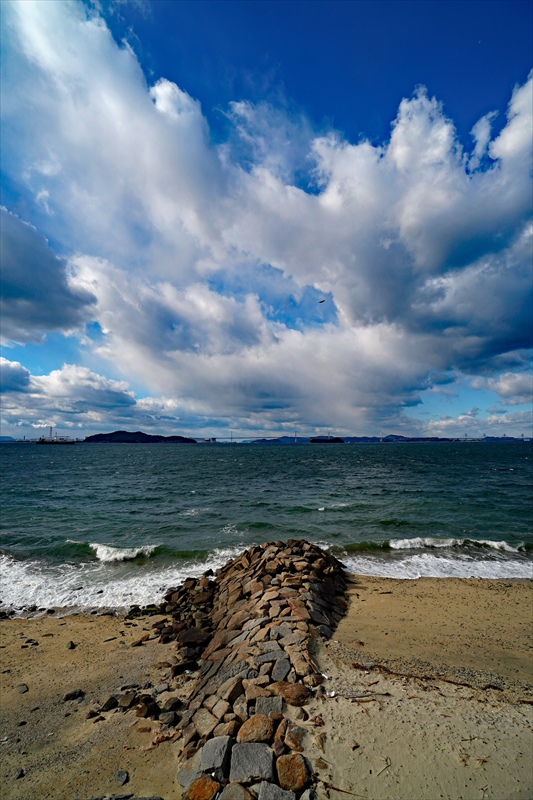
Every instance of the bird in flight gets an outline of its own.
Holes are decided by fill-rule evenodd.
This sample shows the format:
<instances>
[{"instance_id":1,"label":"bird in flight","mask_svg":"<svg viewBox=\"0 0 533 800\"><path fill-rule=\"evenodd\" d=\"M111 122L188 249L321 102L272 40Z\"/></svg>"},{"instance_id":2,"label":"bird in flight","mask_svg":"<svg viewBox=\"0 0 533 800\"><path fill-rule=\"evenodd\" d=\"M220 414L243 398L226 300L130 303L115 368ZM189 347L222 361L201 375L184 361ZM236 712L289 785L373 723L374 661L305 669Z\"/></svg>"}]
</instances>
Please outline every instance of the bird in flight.
<instances>
[{"instance_id":1,"label":"bird in flight","mask_svg":"<svg viewBox=\"0 0 533 800\"><path fill-rule=\"evenodd\" d=\"M323 299L319 301L319 305L320 304L325 302L325 299Z\"/></svg>"}]
</instances>

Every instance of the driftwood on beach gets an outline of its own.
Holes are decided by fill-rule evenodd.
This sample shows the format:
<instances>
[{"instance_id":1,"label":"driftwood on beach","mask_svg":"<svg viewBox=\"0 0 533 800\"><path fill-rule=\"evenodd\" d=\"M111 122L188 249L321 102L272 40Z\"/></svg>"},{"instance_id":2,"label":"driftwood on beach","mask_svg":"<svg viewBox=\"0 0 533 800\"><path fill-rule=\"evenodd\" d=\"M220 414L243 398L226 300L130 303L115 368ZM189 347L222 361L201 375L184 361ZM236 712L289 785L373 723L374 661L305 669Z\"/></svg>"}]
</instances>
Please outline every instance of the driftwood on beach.
<instances>
[{"instance_id":1,"label":"driftwood on beach","mask_svg":"<svg viewBox=\"0 0 533 800\"><path fill-rule=\"evenodd\" d=\"M304 753L304 730L285 716L286 706L303 707L321 690L323 678L314 662L309 645L313 636L329 637L346 610L344 569L337 559L309 542L290 540L285 544L279 541L252 547L220 569L168 590L160 609L168 618L156 623L162 644L174 639L179 661L171 668L171 678L187 671L196 675L185 709L165 711L164 720L176 729L182 764L178 777L186 800L211 800L222 790L221 800L249 800L255 795L261 800L289 800L313 794L313 774ZM144 716L159 715L151 697L138 713Z\"/></svg>"}]
</instances>

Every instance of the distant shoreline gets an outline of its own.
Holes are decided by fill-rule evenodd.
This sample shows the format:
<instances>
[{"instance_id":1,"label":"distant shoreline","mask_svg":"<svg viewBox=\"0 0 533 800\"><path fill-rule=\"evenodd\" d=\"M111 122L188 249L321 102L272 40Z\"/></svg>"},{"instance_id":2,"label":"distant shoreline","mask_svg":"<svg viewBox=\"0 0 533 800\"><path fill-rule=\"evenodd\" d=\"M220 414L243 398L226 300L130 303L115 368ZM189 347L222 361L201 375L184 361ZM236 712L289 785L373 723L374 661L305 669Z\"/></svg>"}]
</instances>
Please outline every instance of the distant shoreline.
<instances>
[{"instance_id":1,"label":"distant shoreline","mask_svg":"<svg viewBox=\"0 0 533 800\"><path fill-rule=\"evenodd\" d=\"M150 434L140 431L131 432L127 431L115 431L108 433L99 433L88 436L83 439L72 439L61 443L96 444L208 444L212 445L229 444L278 445L313 444L386 444L419 443L474 443L479 442L488 443L501 442L505 443L524 442L532 442L532 437L494 437L488 436L480 438L418 437L409 437L392 434L383 437L371 436L360 436L328 437L324 436L300 437L283 436L272 438L220 440L216 438L197 439L178 435L165 436L156 434ZM38 439L16 439L5 436L0 438L0 444L14 444L18 443L31 444L38 443Z\"/></svg>"}]
</instances>

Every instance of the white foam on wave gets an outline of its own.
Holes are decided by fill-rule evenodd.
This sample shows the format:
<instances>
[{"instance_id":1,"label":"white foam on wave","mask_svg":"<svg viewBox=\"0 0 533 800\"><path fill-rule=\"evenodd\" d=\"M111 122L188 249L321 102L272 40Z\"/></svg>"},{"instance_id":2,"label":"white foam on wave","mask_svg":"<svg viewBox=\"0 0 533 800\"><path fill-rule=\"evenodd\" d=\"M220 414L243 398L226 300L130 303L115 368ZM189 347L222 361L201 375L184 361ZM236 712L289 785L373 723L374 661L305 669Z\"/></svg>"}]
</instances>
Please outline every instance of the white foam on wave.
<instances>
[{"instance_id":1,"label":"white foam on wave","mask_svg":"<svg viewBox=\"0 0 533 800\"><path fill-rule=\"evenodd\" d=\"M88 545L94 550L98 560L104 562L114 562L125 561L134 559L140 555L149 556L154 552L158 545L148 545L130 548L123 548L94 543Z\"/></svg>"},{"instance_id":2,"label":"white foam on wave","mask_svg":"<svg viewBox=\"0 0 533 800\"><path fill-rule=\"evenodd\" d=\"M513 553L520 553L524 548L524 543L521 543L514 547L504 541L482 540L476 540L465 538L445 538L423 537L414 537L416 538L390 540L389 545L392 550L397 550L433 548L459 548L469 544L474 545L478 544L499 551Z\"/></svg>"},{"instance_id":3,"label":"white foam on wave","mask_svg":"<svg viewBox=\"0 0 533 800\"><path fill-rule=\"evenodd\" d=\"M533 562L524 560L484 560L463 554L460 558L449 558L429 553L420 553L389 560L369 555L342 556L341 561L351 573L400 579L414 579L425 577L447 578L452 577L463 578L504 579L533 579Z\"/></svg>"},{"instance_id":4,"label":"white foam on wave","mask_svg":"<svg viewBox=\"0 0 533 800\"><path fill-rule=\"evenodd\" d=\"M242 547L219 548L205 559L188 559L164 566L155 566L149 562L141 566L131 562L131 557L119 564L116 559L76 564L49 565L41 561L20 561L7 556L0 556L0 608L24 609L34 605L38 607L56 607L83 610L99 608L128 609L133 603L141 606L161 602L166 589L180 584L188 577L200 577L208 568L214 571L242 552Z\"/></svg>"}]
</instances>

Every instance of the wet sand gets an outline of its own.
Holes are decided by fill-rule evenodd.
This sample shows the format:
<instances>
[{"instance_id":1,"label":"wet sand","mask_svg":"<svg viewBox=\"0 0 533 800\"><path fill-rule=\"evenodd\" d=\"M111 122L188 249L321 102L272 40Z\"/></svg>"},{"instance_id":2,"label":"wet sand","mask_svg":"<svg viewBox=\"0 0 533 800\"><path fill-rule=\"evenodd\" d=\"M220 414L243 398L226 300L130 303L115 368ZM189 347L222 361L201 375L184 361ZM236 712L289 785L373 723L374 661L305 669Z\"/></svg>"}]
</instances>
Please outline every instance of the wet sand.
<instances>
[{"instance_id":1,"label":"wet sand","mask_svg":"<svg viewBox=\"0 0 533 800\"><path fill-rule=\"evenodd\" d=\"M323 683L329 696L314 699L307 710L322 714L324 725L316 728L308 721L298 722L309 730L305 751L319 777L319 797L347 798L339 789L370 800L511 799L533 797L533 638L533 588L531 582L436 579L405 581L352 576L349 611L328 643L317 643L316 656L328 679ZM97 722L86 718L88 711L128 684L156 686L166 679L174 655L173 644L159 645L151 627L161 617L147 617L130 623L121 617L78 615L58 618L0 620L1 702L0 731L2 800L42 800L84 800L88 797L132 792L136 797L159 795L166 800L179 799L181 792L175 780L179 756L175 743L167 740L147 750L160 723L135 717L135 712L109 711ZM63 694L78 687L85 691L83 702L62 701ZM172 693L187 695L187 679L170 680ZM120 769L129 771L129 782L121 787L115 776ZM151 638L138 648L130 645L146 632ZM20 695L15 687L26 683L28 691Z\"/></svg>"}]
</instances>

